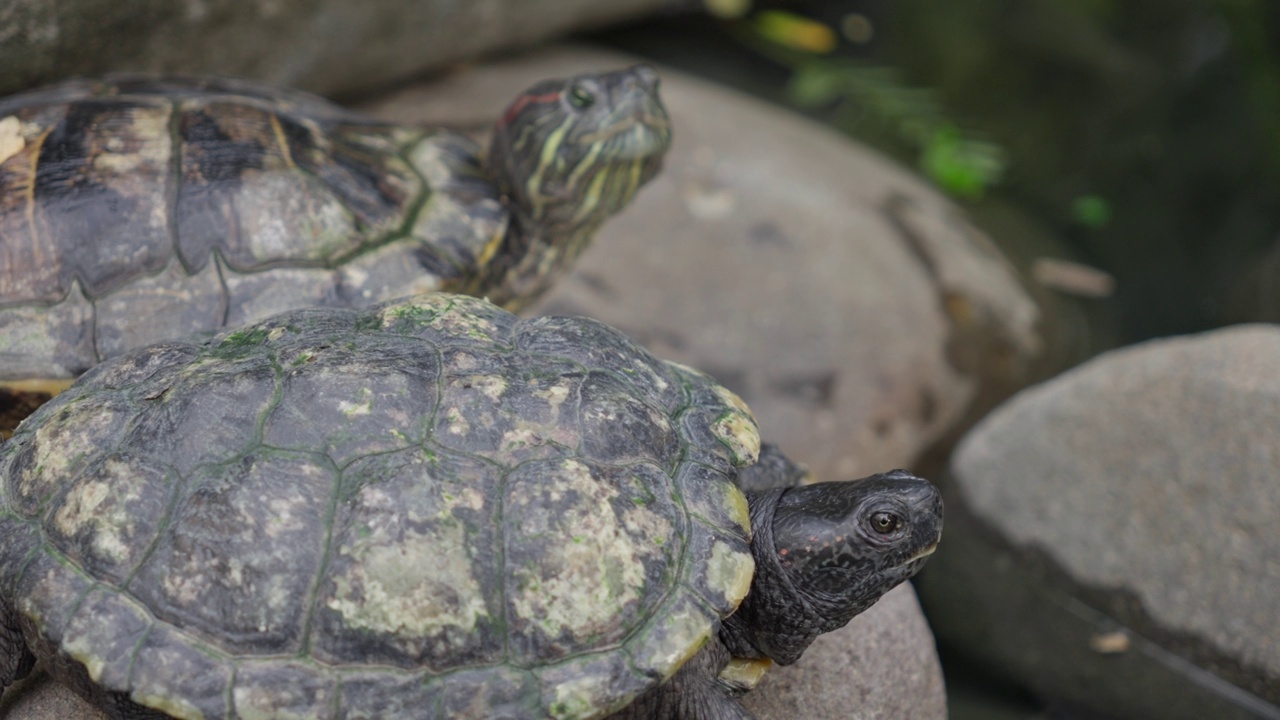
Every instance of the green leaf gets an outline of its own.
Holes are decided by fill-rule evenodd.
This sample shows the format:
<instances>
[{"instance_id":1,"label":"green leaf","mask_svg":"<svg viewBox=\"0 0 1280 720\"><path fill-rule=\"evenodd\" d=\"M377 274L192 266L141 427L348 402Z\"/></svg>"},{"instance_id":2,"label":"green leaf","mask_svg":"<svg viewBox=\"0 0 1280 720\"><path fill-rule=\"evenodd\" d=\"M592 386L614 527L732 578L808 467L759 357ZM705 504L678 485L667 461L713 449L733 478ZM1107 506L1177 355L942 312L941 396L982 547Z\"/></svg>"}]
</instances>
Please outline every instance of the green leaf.
<instances>
[{"instance_id":1,"label":"green leaf","mask_svg":"<svg viewBox=\"0 0 1280 720\"><path fill-rule=\"evenodd\" d=\"M1100 229L1106 227L1110 222L1112 213L1109 203L1102 197L1095 195L1083 195L1074 199L1071 210L1074 220L1080 224L1091 229Z\"/></svg>"},{"instance_id":2,"label":"green leaf","mask_svg":"<svg viewBox=\"0 0 1280 720\"><path fill-rule=\"evenodd\" d=\"M801 66L792 74L787 87L788 94L792 101L803 107L815 107L825 105L842 98L846 96L845 81L840 72L833 70L829 65L813 63Z\"/></svg>"}]
</instances>

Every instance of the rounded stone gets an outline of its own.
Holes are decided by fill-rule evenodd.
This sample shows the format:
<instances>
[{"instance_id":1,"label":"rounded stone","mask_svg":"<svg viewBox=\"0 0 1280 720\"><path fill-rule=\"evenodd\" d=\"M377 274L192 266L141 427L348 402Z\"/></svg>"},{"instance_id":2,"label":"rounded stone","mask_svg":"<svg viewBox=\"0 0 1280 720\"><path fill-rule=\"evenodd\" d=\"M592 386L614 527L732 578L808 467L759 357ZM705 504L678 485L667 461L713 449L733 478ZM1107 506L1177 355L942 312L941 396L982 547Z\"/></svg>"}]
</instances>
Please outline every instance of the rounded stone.
<instances>
[{"instance_id":1,"label":"rounded stone","mask_svg":"<svg viewBox=\"0 0 1280 720\"><path fill-rule=\"evenodd\" d=\"M499 48L526 45L573 30L626 20L660 8L669 0L617 0L605 4L590 0L491 0L406 2L402 0L369 0L355 4L340 0L195 0L181 5L159 0L125 0L107 5L88 2L49 3L42 0L17 0L5 6L5 41L0 46L0 64L7 72L0 79L0 94L71 76L121 70L246 76L327 93L359 92L421 74L426 70ZM105 26L114 29L109 36L101 31Z\"/></svg>"},{"instance_id":2,"label":"rounded stone","mask_svg":"<svg viewBox=\"0 0 1280 720\"><path fill-rule=\"evenodd\" d=\"M755 690L744 698L744 706L763 719L809 718L838 718L842 720L887 720L895 718L947 718L947 708L942 672L931 641L932 635L909 583L888 592L881 600L842 629L820 636L795 665L770 669ZM903 644L904 637L921 641Z\"/></svg>"},{"instance_id":3,"label":"rounded stone","mask_svg":"<svg viewBox=\"0 0 1280 720\"><path fill-rule=\"evenodd\" d=\"M947 542L919 583L940 639L1045 695L1133 718L1280 717L1280 644L1275 643L1280 592L1280 431L1280 326L1252 325L1144 344L1109 353L1013 398L969 433L954 455L948 492Z\"/></svg>"}]
</instances>

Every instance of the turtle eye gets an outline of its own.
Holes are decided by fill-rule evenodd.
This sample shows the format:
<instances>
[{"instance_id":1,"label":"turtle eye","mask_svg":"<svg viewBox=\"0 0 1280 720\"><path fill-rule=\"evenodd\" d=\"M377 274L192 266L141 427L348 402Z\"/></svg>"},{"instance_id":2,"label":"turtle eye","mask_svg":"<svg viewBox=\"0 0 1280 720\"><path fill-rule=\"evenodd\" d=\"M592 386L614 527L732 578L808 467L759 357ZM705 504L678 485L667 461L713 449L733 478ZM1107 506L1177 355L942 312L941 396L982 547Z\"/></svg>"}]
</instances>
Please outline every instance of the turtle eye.
<instances>
[{"instance_id":1,"label":"turtle eye","mask_svg":"<svg viewBox=\"0 0 1280 720\"><path fill-rule=\"evenodd\" d=\"M596 99L595 94L586 88L580 85L576 85L569 89L568 97L570 104L577 109L586 109L594 105Z\"/></svg>"},{"instance_id":2,"label":"turtle eye","mask_svg":"<svg viewBox=\"0 0 1280 720\"><path fill-rule=\"evenodd\" d=\"M902 521L900 517L894 514L887 512L875 512L870 519L870 523L873 530L881 534L889 534L899 529L902 525Z\"/></svg>"}]
</instances>

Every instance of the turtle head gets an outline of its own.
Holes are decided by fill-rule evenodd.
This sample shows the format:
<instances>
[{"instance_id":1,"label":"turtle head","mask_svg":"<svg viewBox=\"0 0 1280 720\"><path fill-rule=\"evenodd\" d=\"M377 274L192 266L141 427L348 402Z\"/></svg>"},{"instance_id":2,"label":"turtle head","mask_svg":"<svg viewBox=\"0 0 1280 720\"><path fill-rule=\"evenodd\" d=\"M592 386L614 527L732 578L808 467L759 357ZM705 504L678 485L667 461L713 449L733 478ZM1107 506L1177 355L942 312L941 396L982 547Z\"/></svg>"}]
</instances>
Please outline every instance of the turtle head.
<instances>
[{"instance_id":1,"label":"turtle head","mask_svg":"<svg viewBox=\"0 0 1280 720\"><path fill-rule=\"evenodd\" d=\"M916 574L936 547L942 530L942 501L938 490L929 482L901 469L851 482L822 483L791 488L780 497L773 519L773 543L780 565L798 591L836 609L844 622L871 605L889 590Z\"/></svg>"},{"instance_id":2,"label":"turtle head","mask_svg":"<svg viewBox=\"0 0 1280 720\"><path fill-rule=\"evenodd\" d=\"M730 630L730 647L736 656L767 656L784 665L795 661L817 635L840 628L894 587L916 574L936 547L942 531L943 505L940 493L931 483L901 469L850 482L829 482L749 494L757 569L752 588L738 614L742 616Z\"/></svg>"},{"instance_id":3,"label":"turtle head","mask_svg":"<svg viewBox=\"0 0 1280 720\"><path fill-rule=\"evenodd\" d=\"M670 141L669 119L658 97L658 77L652 68L642 65L614 72L589 74L537 83L514 100L496 125L488 160L492 177L512 205L518 223L538 229L543 237L569 237L584 229L589 232L628 203L639 187L657 174Z\"/></svg>"}]
</instances>

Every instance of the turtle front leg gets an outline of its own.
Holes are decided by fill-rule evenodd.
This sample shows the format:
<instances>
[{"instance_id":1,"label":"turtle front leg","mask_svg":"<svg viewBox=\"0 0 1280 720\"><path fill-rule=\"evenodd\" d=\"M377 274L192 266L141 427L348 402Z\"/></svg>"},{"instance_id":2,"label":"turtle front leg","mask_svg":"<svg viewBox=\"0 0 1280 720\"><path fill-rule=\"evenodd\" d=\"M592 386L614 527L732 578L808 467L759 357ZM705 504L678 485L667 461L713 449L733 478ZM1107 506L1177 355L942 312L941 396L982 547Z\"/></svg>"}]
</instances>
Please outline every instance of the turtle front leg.
<instances>
[{"instance_id":1,"label":"turtle front leg","mask_svg":"<svg viewBox=\"0 0 1280 720\"><path fill-rule=\"evenodd\" d=\"M15 613L4 599L0 597L0 691L27 676L35 665L35 657L26 645Z\"/></svg>"},{"instance_id":2,"label":"turtle front leg","mask_svg":"<svg viewBox=\"0 0 1280 720\"><path fill-rule=\"evenodd\" d=\"M623 710L609 716L606 720L756 720L716 677L729 660L729 654L721 643L714 641L691 659L667 681L643 694Z\"/></svg>"}]
</instances>

